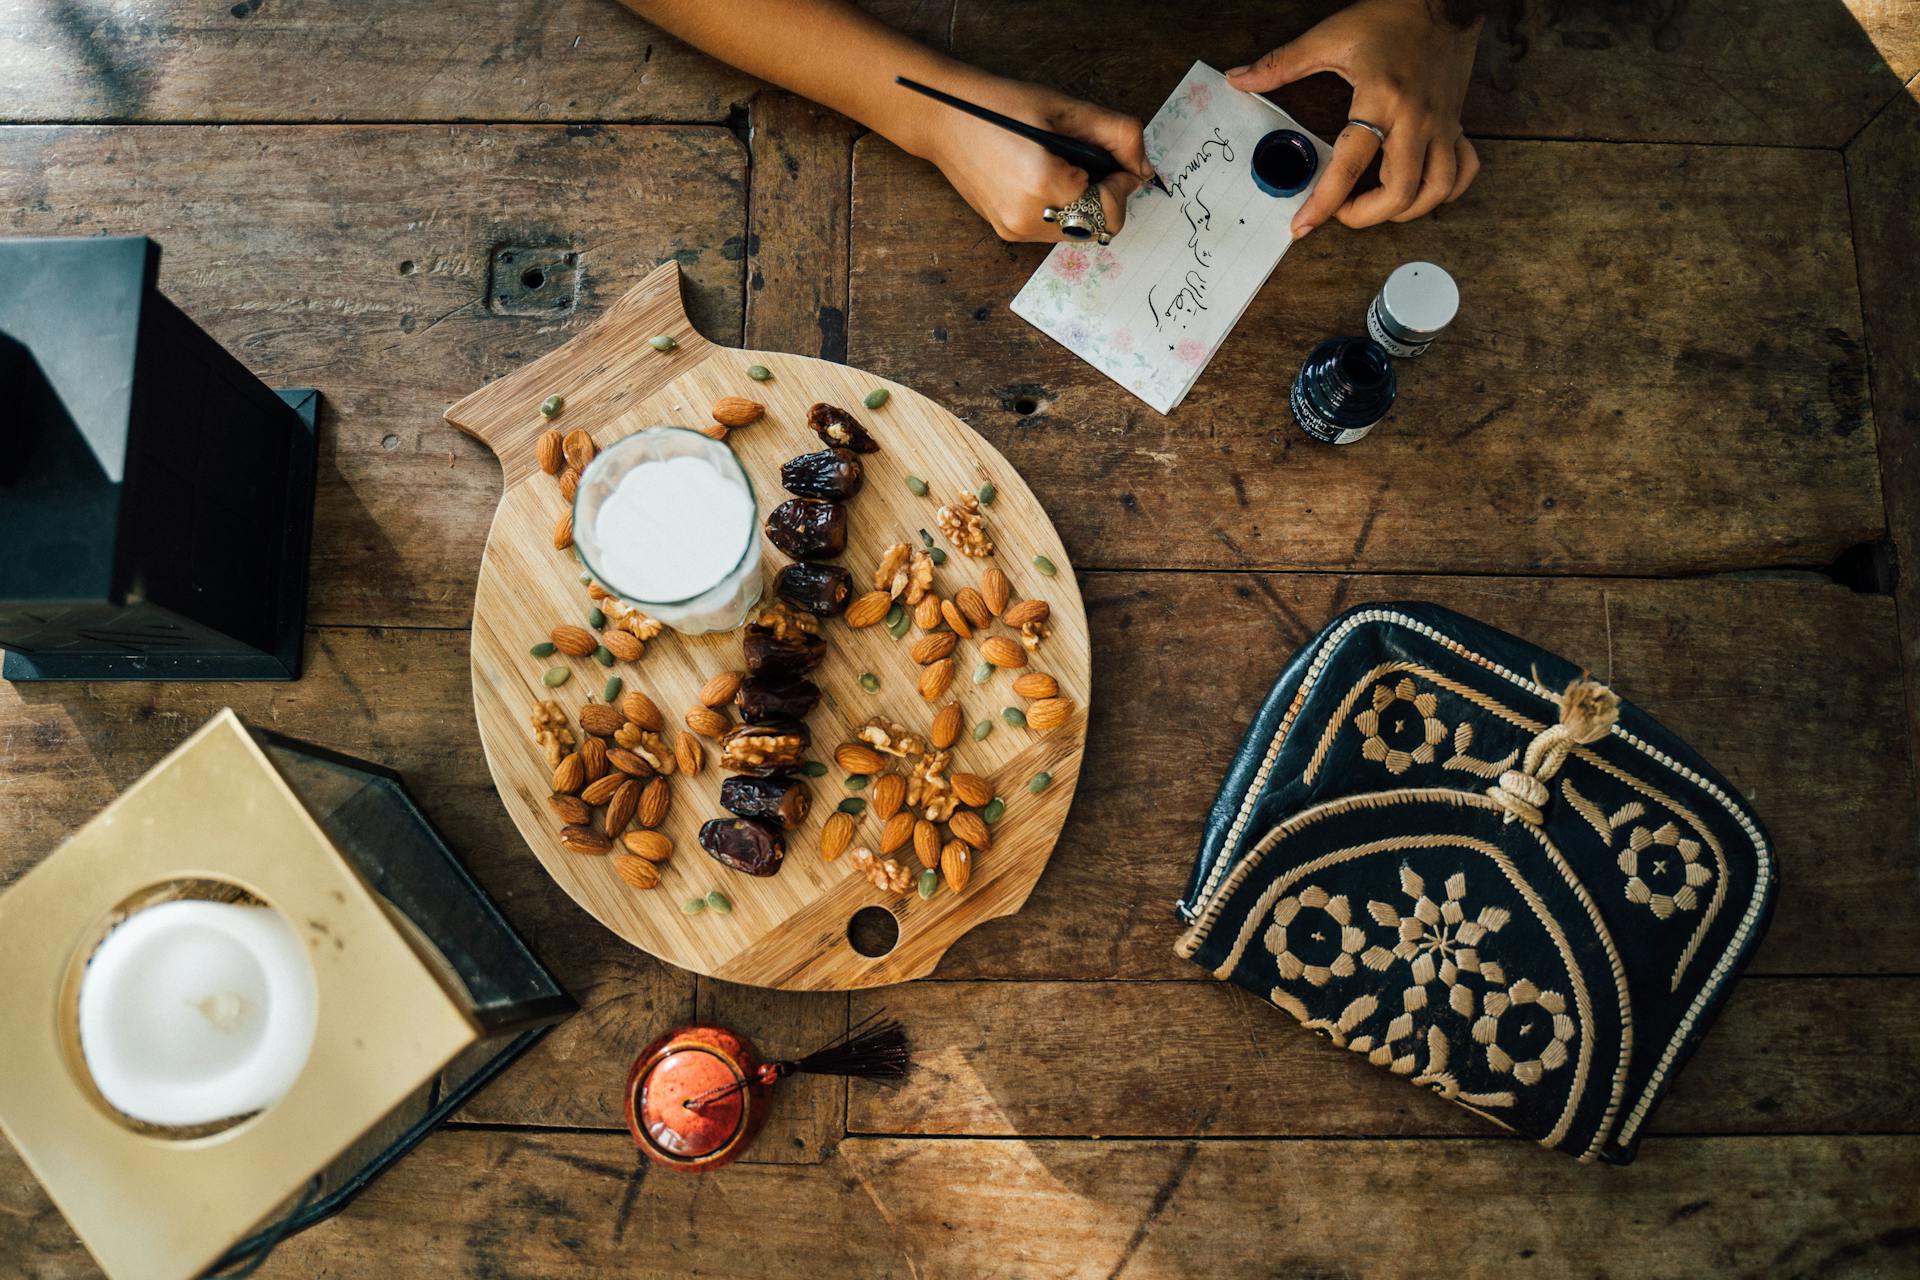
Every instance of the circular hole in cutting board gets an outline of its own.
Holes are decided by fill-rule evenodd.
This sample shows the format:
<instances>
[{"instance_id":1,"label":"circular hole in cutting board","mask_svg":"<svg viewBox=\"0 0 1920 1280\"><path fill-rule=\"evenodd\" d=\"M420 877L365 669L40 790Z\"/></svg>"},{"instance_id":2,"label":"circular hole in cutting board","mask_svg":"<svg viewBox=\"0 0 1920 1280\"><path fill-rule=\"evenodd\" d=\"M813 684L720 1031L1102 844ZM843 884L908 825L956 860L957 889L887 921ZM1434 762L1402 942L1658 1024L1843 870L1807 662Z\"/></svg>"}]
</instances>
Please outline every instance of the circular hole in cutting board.
<instances>
[{"instance_id":1,"label":"circular hole in cutting board","mask_svg":"<svg viewBox=\"0 0 1920 1280\"><path fill-rule=\"evenodd\" d=\"M885 908L876 905L863 908L851 917L848 924L848 942L858 954L870 958L881 958L890 953L897 945L900 933L899 923L893 914Z\"/></svg>"}]
</instances>

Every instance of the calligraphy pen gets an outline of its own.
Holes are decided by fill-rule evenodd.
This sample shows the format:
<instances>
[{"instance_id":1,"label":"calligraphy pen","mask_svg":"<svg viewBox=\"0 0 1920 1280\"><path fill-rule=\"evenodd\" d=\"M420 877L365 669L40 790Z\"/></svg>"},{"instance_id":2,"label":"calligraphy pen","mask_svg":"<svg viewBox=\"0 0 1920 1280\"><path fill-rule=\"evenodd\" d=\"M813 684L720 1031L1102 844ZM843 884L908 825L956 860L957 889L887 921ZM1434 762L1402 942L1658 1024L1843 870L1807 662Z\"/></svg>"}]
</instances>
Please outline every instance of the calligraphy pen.
<instances>
[{"instance_id":1,"label":"calligraphy pen","mask_svg":"<svg viewBox=\"0 0 1920 1280\"><path fill-rule=\"evenodd\" d=\"M1114 173L1128 171L1111 153L1096 144L1041 128L1013 118L902 76L896 76L896 83L1038 144L1053 154L1087 173L1090 180L1096 182ZM1171 192L1157 174L1150 179L1152 185L1170 196Z\"/></svg>"}]
</instances>

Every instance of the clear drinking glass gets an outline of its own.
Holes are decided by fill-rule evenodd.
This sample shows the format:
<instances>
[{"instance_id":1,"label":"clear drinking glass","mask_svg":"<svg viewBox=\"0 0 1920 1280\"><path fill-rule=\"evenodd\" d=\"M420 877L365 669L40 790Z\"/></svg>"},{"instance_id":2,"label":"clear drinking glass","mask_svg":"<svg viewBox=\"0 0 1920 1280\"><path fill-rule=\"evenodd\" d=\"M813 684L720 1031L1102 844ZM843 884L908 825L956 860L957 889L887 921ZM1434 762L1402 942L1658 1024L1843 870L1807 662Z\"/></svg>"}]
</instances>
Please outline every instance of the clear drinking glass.
<instances>
[{"instance_id":1,"label":"clear drinking glass","mask_svg":"<svg viewBox=\"0 0 1920 1280\"><path fill-rule=\"evenodd\" d=\"M723 443L682 427L658 426L627 436L596 455L579 481L574 504L574 540L586 568L602 586L655 619L685 634L730 630L740 625L761 594L759 513L753 486L735 454ZM610 557L598 527L602 509L630 473L645 464L689 457L703 460L720 478L744 492L751 513L738 559L724 575L679 600L652 600L602 570ZM732 536L733 530L708 529L711 536ZM627 553L650 554L647 548L623 547ZM673 547L661 547L657 554L674 555ZM698 537L702 530L684 530L685 536Z\"/></svg>"}]
</instances>

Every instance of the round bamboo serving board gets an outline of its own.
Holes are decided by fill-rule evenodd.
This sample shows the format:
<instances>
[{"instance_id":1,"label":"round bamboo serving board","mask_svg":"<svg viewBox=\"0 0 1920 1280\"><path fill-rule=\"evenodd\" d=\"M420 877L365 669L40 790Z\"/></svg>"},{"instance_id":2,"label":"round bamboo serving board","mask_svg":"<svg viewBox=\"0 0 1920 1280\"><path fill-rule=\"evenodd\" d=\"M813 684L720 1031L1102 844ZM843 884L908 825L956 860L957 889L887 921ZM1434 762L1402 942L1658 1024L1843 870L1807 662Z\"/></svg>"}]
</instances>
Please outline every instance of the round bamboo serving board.
<instances>
[{"instance_id":1,"label":"round bamboo serving board","mask_svg":"<svg viewBox=\"0 0 1920 1280\"><path fill-rule=\"evenodd\" d=\"M910 388L820 359L718 347L695 333L682 307L678 266L659 267L592 326L559 349L455 403L446 420L490 445L502 464L505 488L485 547L474 608L472 674L479 732L495 784L516 826L552 877L590 914L634 945L674 964L733 982L791 989L853 989L910 980L931 972L951 944L976 924L1020 910L1041 874L1065 821L1079 777L1090 691L1090 646L1084 607L1066 551L1036 498L1006 459L948 411ZM935 571L934 591L948 599L994 564L1011 580L1013 600L1036 596L1051 604L1051 632L1025 669L1050 673L1077 709L1067 723L1044 735L1005 723L1002 708L1027 704L1010 689L1016 669L973 684L981 638L1015 634L998 622L958 644L954 684L940 701L959 700L966 724L953 750L953 769L986 777L1007 806L963 893L942 888L930 899L879 892L844 856L829 864L818 855L821 824L850 793L831 753L873 715L884 715L924 738L937 706L918 695L919 668L908 655L919 629L895 641L884 625L853 631L840 618L822 620L829 656L811 676L825 694L810 718L811 757L829 768L810 783L814 803L775 877L753 878L716 863L696 843L701 823L722 816L717 743L703 738L707 765L694 777L673 774L671 811L660 828L675 845L657 889L637 891L618 878L611 859L565 851L548 799L551 773L528 721L541 699L557 700L578 732L578 712L614 674L651 697L666 717L669 743L710 675L743 668L740 631L694 638L664 631L637 661L604 668L594 660L528 654L556 623L583 625L591 604L573 553L553 548L554 525L569 505L536 461L536 442L545 429L587 429L600 447L651 425L707 426L712 404L728 394L764 403L766 417L728 437L754 484L763 515L784 498L777 471L786 458L825 447L806 425L807 409L820 400L849 409L882 445L864 458L865 486L849 503L850 543L840 562L864 591L887 546L931 532L949 556ZM999 493L985 514L996 556L968 559L938 533L935 508L989 480ZM884 956L863 956L849 943L850 918L875 905L894 914L899 940ZM732 901L732 913L682 914L682 901L718 888ZM881 823L870 810L860 817L855 843L879 851ZM556 690L541 680L551 664L570 665L573 677ZM764 542L766 584L789 558ZM551 394L564 396L564 410L550 424L538 407ZM891 393L881 409L865 409L862 398L878 387ZM921 870L910 844L893 855L913 873ZM665 333L677 341L672 352L657 352L647 340ZM1043 770L1054 780L1037 796L1027 784ZM913 495L906 476L925 479L931 496ZM880 678L877 694L859 687L863 671ZM970 727L987 719L995 729L977 742ZM1059 570L1047 577L1032 564L1039 554ZM747 376L755 363L773 372L765 383Z\"/></svg>"}]
</instances>

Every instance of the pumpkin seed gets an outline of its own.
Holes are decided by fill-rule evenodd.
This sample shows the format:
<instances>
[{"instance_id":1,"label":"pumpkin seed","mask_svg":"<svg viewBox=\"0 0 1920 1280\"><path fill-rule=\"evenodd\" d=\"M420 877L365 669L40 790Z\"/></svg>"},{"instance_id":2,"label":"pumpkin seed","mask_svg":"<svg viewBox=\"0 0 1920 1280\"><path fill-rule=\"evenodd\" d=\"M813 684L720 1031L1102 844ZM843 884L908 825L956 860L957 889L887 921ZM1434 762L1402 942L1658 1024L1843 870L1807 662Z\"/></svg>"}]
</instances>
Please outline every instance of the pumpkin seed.
<instances>
[{"instance_id":1,"label":"pumpkin seed","mask_svg":"<svg viewBox=\"0 0 1920 1280\"><path fill-rule=\"evenodd\" d=\"M976 494L977 499L982 506L991 506L997 494L997 489L993 483L989 481L982 484Z\"/></svg>"},{"instance_id":2,"label":"pumpkin seed","mask_svg":"<svg viewBox=\"0 0 1920 1280\"><path fill-rule=\"evenodd\" d=\"M556 394L546 398L540 405L540 411L543 416L550 419L556 417L561 411L564 405L564 401L562 397Z\"/></svg>"},{"instance_id":3,"label":"pumpkin seed","mask_svg":"<svg viewBox=\"0 0 1920 1280\"><path fill-rule=\"evenodd\" d=\"M556 651L556 647L551 641L543 641L530 646L530 655L539 658L544 658L552 655Z\"/></svg>"},{"instance_id":4,"label":"pumpkin seed","mask_svg":"<svg viewBox=\"0 0 1920 1280\"><path fill-rule=\"evenodd\" d=\"M934 547L929 550L929 557L936 566L944 565L948 557L944 549L938 547Z\"/></svg>"},{"instance_id":5,"label":"pumpkin seed","mask_svg":"<svg viewBox=\"0 0 1920 1280\"><path fill-rule=\"evenodd\" d=\"M1005 801L996 795L981 812L982 820L989 825L996 824L1005 813Z\"/></svg>"},{"instance_id":6,"label":"pumpkin seed","mask_svg":"<svg viewBox=\"0 0 1920 1280\"><path fill-rule=\"evenodd\" d=\"M865 799L858 797L849 797L842 800L837 807L839 811L857 817L864 813L867 803Z\"/></svg>"},{"instance_id":7,"label":"pumpkin seed","mask_svg":"<svg viewBox=\"0 0 1920 1280\"><path fill-rule=\"evenodd\" d=\"M986 739L993 731L995 727L990 719L983 719L974 726L972 734L974 741L980 741Z\"/></svg>"},{"instance_id":8,"label":"pumpkin seed","mask_svg":"<svg viewBox=\"0 0 1920 1280\"><path fill-rule=\"evenodd\" d=\"M872 672L863 672L859 677L859 683L862 689L869 693L876 693L880 687L880 680Z\"/></svg>"},{"instance_id":9,"label":"pumpkin seed","mask_svg":"<svg viewBox=\"0 0 1920 1280\"><path fill-rule=\"evenodd\" d=\"M1036 555L1032 561L1035 568L1045 575L1050 577L1057 575L1057 568L1051 560L1043 555Z\"/></svg>"},{"instance_id":10,"label":"pumpkin seed","mask_svg":"<svg viewBox=\"0 0 1920 1280\"><path fill-rule=\"evenodd\" d=\"M825 763L809 760L803 765L801 770L806 777L816 778L824 776L828 771Z\"/></svg>"},{"instance_id":11,"label":"pumpkin seed","mask_svg":"<svg viewBox=\"0 0 1920 1280\"><path fill-rule=\"evenodd\" d=\"M590 609L588 616L588 626L594 630L600 630L606 626L606 618L604 612L597 607Z\"/></svg>"},{"instance_id":12,"label":"pumpkin seed","mask_svg":"<svg viewBox=\"0 0 1920 1280\"><path fill-rule=\"evenodd\" d=\"M705 897L697 896L682 901L681 908L682 912L690 916L699 914L706 909L707 903Z\"/></svg>"},{"instance_id":13,"label":"pumpkin seed","mask_svg":"<svg viewBox=\"0 0 1920 1280\"><path fill-rule=\"evenodd\" d=\"M592 583L592 576L590 572L583 570L578 576L578 580L582 585L586 585Z\"/></svg>"},{"instance_id":14,"label":"pumpkin seed","mask_svg":"<svg viewBox=\"0 0 1920 1280\"><path fill-rule=\"evenodd\" d=\"M929 495L929 487L925 481L915 475L907 475L906 484L910 491L917 496L924 497Z\"/></svg>"},{"instance_id":15,"label":"pumpkin seed","mask_svg":"<svg viewBox=\"0 0 1920 1280\"><path fill-rule=\"evenodd\" d=\"M887 628L892 638L898 640L904 637L911 625L911 616L898 606L894 608L899 611L899 616L890 621Z\"/></svg>"},{"instance_id":16,"label":"pumpkin seed","mask_svg":"<svg viewBox=\"0 0 1920 1280\"><path fill-rule=\"evenodd\" d=\"M751 379L762 382L770 380L772 376L771 372L764 366L756 364L748 367L747 374Z\"/></svg>"},{"instance_id":17,"label":"pumpkin seed","mask_svg":"<svg viewBox=\"0 0 1920 1280\"><path fill-rule=\"evenodd\" d=\"M1024 712L1019 708L1009 706L1002 709L1002 718L1010 725L1016 727L1024 727L1027 722Z\"/></svg>"},{"instance_id":18,"label":"pumpkin seed","mask_svg":"<svg viewBox=\"0 0 1920 1280\"><path fill-rule=\"evenodd\" d=\"M557 687L567 682L571 675L570 669L563 666L557 666L547 669L543 676L543 683L548 687Z\"/></svg>"},{"instance_id":19,"label":"pumpkin seed","mask_svg":"<svg viewBox=\"0 0 1920 1280\"><path fill-rule=\"evenodd\" d=\"M918 878L918 895L924 900L932 898L938 889L940 880L939 873L936 869L929 868L922 871Z\"/></svg>"},{"instance_id":20,"label":"pumpkin seed","mask_svg":"<svg viewBox=\"0 0 1920 1280\"><path fill-rule=\"evenodd\" d=\"M863 403L867 409L878 409L885 405L890 397L890 392L883 387L870 391L863 399Z\"/></svg>"},{"instance_id":21,"label":"pumpkin seed","mask_svg":"<svg viewBox=\"0 0 1920 1280\"><path fill-rule=\"evenodd\" d=\"M732 910L732 903L726 895L718 890L708 892L704 900L707 906L717 913L722 914L730 914Z\"/></svg>"},{"instance_id":22,"label":"pumpkin seed","mask_svg":"<svg viewBox=\"0 0 1920 1280\"><path fill-rule=\"evenodd\" d=\"M624 683L622 677L614 676L609 678L603 689L603 702L610 705L616 702L622 691Z\"/></svg>"},{"instance_id":23,"label":"pumpkin seed","mask_svg":"<svg viewBox=\"0 0 1920 1280\"><path fill-rule=\"evenodd\" d=\"M603 645L596 649L593 656L603 667L611 667L615 660L610 650Z\"/></svg>"},{"instance_id":24,"label":"pumpkin seed","mask_svg":"<svg viewBox=\"0 0 1920 1280\"><path fill-rule=\"evenodd\" d=\"M844 784L848 791L857 791L865 788L870 780L870 776L863 774L852 774L846 778Z\"/></svg>"},{"instance_id":25,"label":"pumpkin seed","mask_svg":"<svg viewBox=\"0 0 1920 1280\"><path fill-rule=\"evenodd\" d=\"M1036 774L1029 782L1028 788L1031 793L1038 794L1046 790L1052 782L1052 776L1049 772L1043 771Z\"/></svg>"},{"instance_id":26,"label":"pumpkin seed","mask_svg":"<svg viewBox=\"0 0 1920 1280\"><path fill-rule=\"evenodd\" d=\"M920 528L919 533L924 547L930 550L935 549L935 543L931 534L924 528Z\"/></svg>"},{"instance_id":27,"label":"pumpkin seed","mask_svg":"<svg viewBox=\"0 0 1920 1280\"><path fill-rule=\"evenodd\" d=\"M982 684L990 680L995 669L991 662L983 661L975 669L972 675L973 683Z\"/></svg>"},{"instance_id":28,"label":"pumpkin seed","mask_svg":"<svg viewBox=\"0 0 1920 1280\"><path fill-rule=\"evenodd\" d=\"M649 345L657 351L666 352L674 350L677 346L676 340L671 335L658 335L649 339Z\"/></svg>"}]
</instances>

